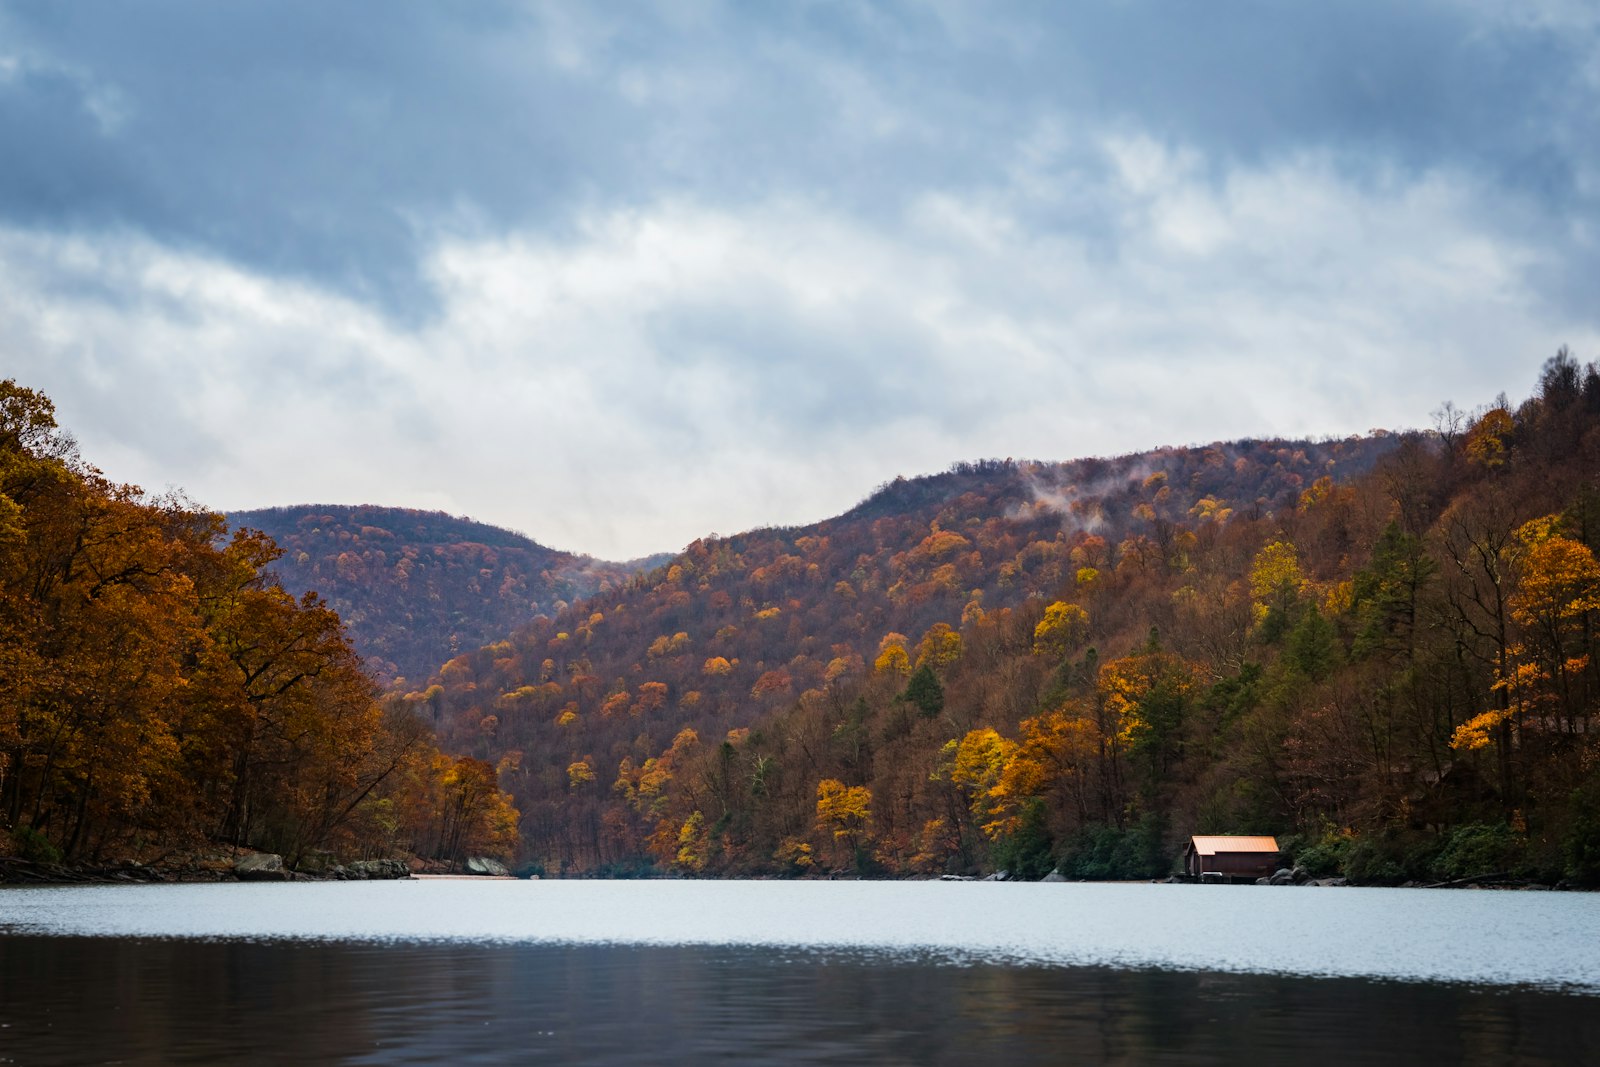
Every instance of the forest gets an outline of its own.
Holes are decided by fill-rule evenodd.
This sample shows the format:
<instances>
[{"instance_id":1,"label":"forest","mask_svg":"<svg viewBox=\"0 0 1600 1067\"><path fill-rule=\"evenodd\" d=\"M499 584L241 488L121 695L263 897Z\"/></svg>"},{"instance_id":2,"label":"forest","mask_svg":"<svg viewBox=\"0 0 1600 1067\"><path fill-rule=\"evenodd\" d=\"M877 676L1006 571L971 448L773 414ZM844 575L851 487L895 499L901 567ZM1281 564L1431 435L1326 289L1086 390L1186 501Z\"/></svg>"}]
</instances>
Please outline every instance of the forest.
<instances>
[{"instance_id":1,"label":"forest","mask_svg":"<svg viewBox=\"0 0 1600 1067\"><path fill-rule=\"evenodd\" d=\"M514 856L517 816L491 764L439 750L427 726L400 702L384 704L334 611L313 594L293 598L267 570L280 550L261 532L226 533L224 518L174 495L151 497L132 486L116 484L82 459L46 396L7 380L0 383L0 728L0 853L36 863L179 865L196 855L253 849L278 854L295 870L346 859L409 856L451 865L470 855Z\"/></svg>"},{"instance_id":2,"label":"forest","mask_svg":"<svg viewBox=\"0 0 1600 1067\"><path fill-rule=\"evenodd\" d=\"M1316 441L1246 440L1068 462L986 460L884 485L847 513L814 525L704 538L657 565L611 565L548 551L519 535L426 512L322 505L230 516L112 482L81 458L46 397L8 380L0 385L0 852L41 860L145 862L215 847L274 851L301 867L340 857L409 856L446 865L484 854L565 876L911 877L1008 871L1013 877L1146 878L1166 875L1189 834L1272 834L1306 871L1380 885L1497 876L1600 885L1600 648L1600 371L1562 351L1546 363L1529 399L1434 411L1432 429Z\"/></svg>"},{"instance_id":3,"label":"forest","mask_svg":"<svg viewBox=\"0 0 1600 1067\"><path fill-rule=\"evenodd\" d=\"M446 749L496 763L521 812L524 856L550 873L751 876L924 876L1005 870L1018 877L1139 878L1165 875L1190 833L1272 833L1306 870L1386 885L1500 873L1581 884L1600 882L1600 749L1594 736L1600 596L1600 373L1563 351L1547 363L1529 400L1437 410L1433 429L1320 442L1246 441L1063 464L988 460L928 478L894 481L837 520L698 541L669 563L448 660L432 680L399 698L433 726Z\"/></svg>"},{"instance_id":4,"label":"forest","mask_svg":"<svg viewBox=\"0 0 1600 1067\"><path fill-rule=\"evenodd\" d=\"M235 512L226 517L231 527L265 532L283 552L270 569L286 589L300 593L316 591L341 618L374 677L386 687L406 678L424 679L455 654L481 647L542 612L554 614L575 600L609 590L632 573L661 560L619 565L549 549L518 533L436 512L373 506L311 505Z\"/></svg>"}]
</instances>

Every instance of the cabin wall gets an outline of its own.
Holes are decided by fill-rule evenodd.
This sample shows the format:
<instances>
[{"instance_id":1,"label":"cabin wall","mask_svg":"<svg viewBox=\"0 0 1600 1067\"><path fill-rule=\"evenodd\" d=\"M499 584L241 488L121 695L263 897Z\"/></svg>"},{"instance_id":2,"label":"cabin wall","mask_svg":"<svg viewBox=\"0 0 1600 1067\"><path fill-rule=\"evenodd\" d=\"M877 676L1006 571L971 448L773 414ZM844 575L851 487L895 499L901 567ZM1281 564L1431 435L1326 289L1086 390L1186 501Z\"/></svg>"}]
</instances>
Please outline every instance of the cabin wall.
<instances>
[{"instance_id":1,"label":"cabin wall","mask_svg":"<svg viewBox=\"0 0 1600 1067\"><path fill-rule=\"evenodd\" d=\"M1212 856L1198 856L1200 874L1209 871L1233 875L1247 875L1257 877L1271 875L1277 868L1281 853L1219 853Z\"/></svg>"}]
</instances>

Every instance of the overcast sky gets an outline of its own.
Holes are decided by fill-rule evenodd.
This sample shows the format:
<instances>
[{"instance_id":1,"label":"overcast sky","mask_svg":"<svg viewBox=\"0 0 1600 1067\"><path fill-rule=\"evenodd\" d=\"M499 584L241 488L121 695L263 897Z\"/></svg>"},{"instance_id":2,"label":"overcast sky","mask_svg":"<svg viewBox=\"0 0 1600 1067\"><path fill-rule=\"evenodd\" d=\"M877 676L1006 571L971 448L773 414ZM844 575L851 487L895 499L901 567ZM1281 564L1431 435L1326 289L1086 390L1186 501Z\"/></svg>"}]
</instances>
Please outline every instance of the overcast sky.
<instances>
[{"instance_id":1,"label":"overcast sky","mask_svg":"<svg viewBox=\"0 0 1600 1067\"><path fill-rule=\"evenodd\" d=\"M49 393L88 458L113 477L224 509L312 502L438 507L523 531L547 544L615 559L680 547L700 534L818 520L846 509L884 480L982 457L1063 459L1246 436L1342 434L1429 424L1432 409L1529 393L1541 363L1565 342L1584 362L1600 354L1600 7L1589 0L1419 0L1323 4L1113 0L1102 3L391 3L0 0L0 374Z\"/></svg>"}]
</instances>

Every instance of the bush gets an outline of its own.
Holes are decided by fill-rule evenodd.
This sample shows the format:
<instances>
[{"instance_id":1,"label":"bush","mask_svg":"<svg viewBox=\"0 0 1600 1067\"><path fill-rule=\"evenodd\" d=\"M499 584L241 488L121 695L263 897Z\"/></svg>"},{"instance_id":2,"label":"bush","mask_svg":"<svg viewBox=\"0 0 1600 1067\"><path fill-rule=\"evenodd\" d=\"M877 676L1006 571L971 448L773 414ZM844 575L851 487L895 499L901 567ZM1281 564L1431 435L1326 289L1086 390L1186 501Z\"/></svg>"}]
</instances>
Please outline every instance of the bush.
<instances>
[{"instance_id":1,"label":"bush","mask_svg":"<svg viewBox=\"0 0 1600 1067\"><path fill-rule=\"evenodd\" d=\"M1336 829L1328 831L1309 845L1285 849L1293 856L1294 865L1302 868L1313 877L1324 878L1344 873L1347 860L1354 838Z\"/></svg>"},{"instance_id":2,"label":"bush","mask_svg":"<svg viewBox=\"0 0 1600 1067\"><path fill-rule=\"evenodd\" d=\"M1008 871L1013 879L1037 881L1048 875L1055 867L1053 848L1054 842L1047 825L1047 816L1044 803L1040 798L1032 798L1023 807L1019 826L1016 832L1001 840L993 852L996 868Z\"/></svg>"},{"instance_id":3,"label":"bush","mask_svg":"<svg viewBox=\"0 0 1600 1067\"><path fill-rule=\"evenodd\" d=\"M1600 886L1600 776L1571 793L1571 810L1574 814L1562 843L1565 877L1578 884L1588 886Z\"/></svg>"},{"instance_id":4,"label":"bush","mask_svg":"<svg viewBox=\"0 0 1600 1067\"><path fill-rule=\"evenodd\" d=\"M1457 880L1516 871L1523 865L1526 852L1526 840L1504 824L1486 824L1474 823L1460 826L1451 832L1433 868L1441 880Z\"/></svg>"},{"instance_id":5,"label":"bush","mask_svg":"<svg viewBox=\"0 0 1600 1067\"><path fill-rule=\"evenodd\" d=\"M1376 831L1355 838L1348 847L1344 863L1345 876L1353 883L1376 885L1397 885L1407 881L1430 881L1439 849L1437 841L1424 835L1398 831Z\"/></svg>"},{"instance_id":6,"label":"bush","mask_svg":"<svg viewBox=\"0 0 1600 1067\"><path fill-rule=\"evenodd\" d=\"M1066 877L1087 880L1122 880L1154 878L1169 872L1172 860L1162 849L1159 822L1148 816L1136 826L1123 829L1107 826L1085 827L1071 838L1064 849L1059 869Z\"/></svg>"},{"instance_id":7,"label":"bush","mask_svg":"<svg viewBox=\"0 0 1600 1067\"><path fill-rule=\"evenodd\" d=\"M648 856L632 856L626 858L599 865L587 876L602 879L627 880L653 878L659 875L652 858ZM529 864L515 872L520 877L545 876L542 864Z\"/></svg>"},{"instance_id":8,"label":"bush","mask_svg":"<svg viewBox=\"0 0 1600 1067\"><path fill-rule=\"evenodd\" d=\"M32 827L24 825L14 828L11 834L16 856L22 860L35 863L58 864L62 859L62 854L49 840L45 835Z\"/></svg>"}]
</instances>

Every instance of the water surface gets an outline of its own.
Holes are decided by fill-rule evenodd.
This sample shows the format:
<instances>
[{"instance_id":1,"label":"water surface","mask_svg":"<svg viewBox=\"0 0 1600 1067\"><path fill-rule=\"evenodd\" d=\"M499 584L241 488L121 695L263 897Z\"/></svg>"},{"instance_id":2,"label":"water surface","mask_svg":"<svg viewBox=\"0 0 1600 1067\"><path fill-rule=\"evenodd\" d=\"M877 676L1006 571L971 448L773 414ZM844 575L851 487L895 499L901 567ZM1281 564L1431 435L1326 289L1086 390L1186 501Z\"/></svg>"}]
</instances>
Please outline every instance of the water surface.
<instances>
[{"instance_id":1,"label":"water surface","mask_svg":"<svg viewBox=\"0 0 1600 1067\"><path fill-rule=\"evenodd\" d=\"M1594 895L1080 884L639 882L436 882L27 888L0 890L0 1062L28 1063L885 1063L930 1064L1327 1062L1585 1063L1600 1045L1600 897Z\"/></svg>"}]
</instances>

